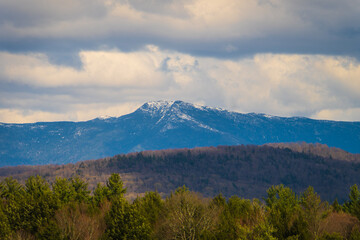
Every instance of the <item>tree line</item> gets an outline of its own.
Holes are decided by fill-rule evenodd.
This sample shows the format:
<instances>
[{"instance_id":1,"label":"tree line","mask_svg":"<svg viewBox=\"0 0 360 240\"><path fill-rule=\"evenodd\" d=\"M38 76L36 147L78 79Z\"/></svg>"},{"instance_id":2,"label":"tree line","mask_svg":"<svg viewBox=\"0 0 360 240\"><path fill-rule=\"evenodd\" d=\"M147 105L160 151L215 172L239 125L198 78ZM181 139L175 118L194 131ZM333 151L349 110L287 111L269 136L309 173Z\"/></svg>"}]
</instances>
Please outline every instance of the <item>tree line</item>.
<instances>
[{"instance_id":1,"label":"tree line","mask_svg":"<svg viewBox=\"0 0 360 240\"><path fill-rule=\"evenodd\" d=\"M331 204L322 200L312 187L308 187L304 192L297 194L283 184L270 187L263 199L246 199L235 195L227 199L221 194L207 198L196 192L191 191L185 186L177 188L167 196L163 197L156 191L148 192L131 202L124 197L126 190L119 174L112 174L107 180L105 184L98 183L94 190L90 191L87 183L79 177L68 178L58 178L50 184L40 176L30 176L23 185L11 177L3 179L0 183L0 239L54 239L58 240L91 239L214 239L248 239L252 240L301 239L345 239L356 240L360 239L360 192L357 185L353 185L350 189L347 201L340 205L336 200Z\"/></svg>"}]
</instances>

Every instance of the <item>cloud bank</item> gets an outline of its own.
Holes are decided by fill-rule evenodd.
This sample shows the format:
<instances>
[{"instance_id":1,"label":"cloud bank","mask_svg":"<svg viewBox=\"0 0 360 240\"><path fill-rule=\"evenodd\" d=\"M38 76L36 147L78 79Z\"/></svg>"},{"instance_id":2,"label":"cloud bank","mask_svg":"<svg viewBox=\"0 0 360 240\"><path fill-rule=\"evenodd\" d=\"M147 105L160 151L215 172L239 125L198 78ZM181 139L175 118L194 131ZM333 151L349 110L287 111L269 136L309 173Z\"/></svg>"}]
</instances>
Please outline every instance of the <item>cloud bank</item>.
<instances>
[{"instance_id":1,"label":"cloud bank","mask_svg":"<svg viewBox=\"0 0 360 240\"><path fill-rule=\"evenodd\" d=\"M69 120L86 120L103 115L118 116L132 111L146 101L163 99L168 100L178 99L241 112L259 112L283 116L303 116L322 119L349 120L360 121L360 25L360 5L358 0L319 0L315 1L259 0L67 0L60 1L28 0L0 0L0 122L23 122Z\"/></svg>"},{"instance_id":2,"label":"cloud bank","mask_svg":"<svg viewBox=\"0 0 360 240\"><path fill-rule=\"evenodd\" d=\"M118 116L130 112L149 100L176 99L243 112L260 112L283 116L303 116L322 119L353 120L360 120L360 62L354 58L318 55L292 54L259 54L239 59L220 59L213 57L194 56L176 51L161 49L153 45L149 45L139 51L124 52L117 49L102 51L82 51L78 54L82 62L82 69L52 64L44 54L17 54L4 52L0 52L0 77L1 93L0 102L1 122L30 122L47 120L86 120L103 115Z\"/></svg>"}]
</instances>

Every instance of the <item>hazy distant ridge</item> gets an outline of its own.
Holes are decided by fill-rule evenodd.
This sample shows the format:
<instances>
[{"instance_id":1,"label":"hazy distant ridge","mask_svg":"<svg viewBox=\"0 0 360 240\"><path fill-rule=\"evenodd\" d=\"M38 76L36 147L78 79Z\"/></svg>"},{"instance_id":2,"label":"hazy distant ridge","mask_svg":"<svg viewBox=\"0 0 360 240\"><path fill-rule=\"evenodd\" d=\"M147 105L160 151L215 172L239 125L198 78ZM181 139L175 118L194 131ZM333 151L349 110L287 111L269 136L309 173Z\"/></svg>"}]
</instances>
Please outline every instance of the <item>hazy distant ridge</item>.
<instances>
[{"instance_id":1,"label":"hazy distant ridge","mask_svg":"<svg viewBox=\"0 0 360 240\"><path fill-rule=\"evenodd\" d=\"M66 163L89 159L96 159L117 154L137 151L176 148L189 148L201 146L235 145L240 144L260 144L282 142L295 142L304 141L310 143L321 143L340 148L353 153L360 153L360 122L342 122L317 120L296 117L286 118L253 113L245 114L227 111L222 109L205 107L179 101L159 101L146 103L134 112L117 118L99 118L84 122L53 122L26 124L0 124L0 166L26 164Z\"/></svg>"}]
</instances>

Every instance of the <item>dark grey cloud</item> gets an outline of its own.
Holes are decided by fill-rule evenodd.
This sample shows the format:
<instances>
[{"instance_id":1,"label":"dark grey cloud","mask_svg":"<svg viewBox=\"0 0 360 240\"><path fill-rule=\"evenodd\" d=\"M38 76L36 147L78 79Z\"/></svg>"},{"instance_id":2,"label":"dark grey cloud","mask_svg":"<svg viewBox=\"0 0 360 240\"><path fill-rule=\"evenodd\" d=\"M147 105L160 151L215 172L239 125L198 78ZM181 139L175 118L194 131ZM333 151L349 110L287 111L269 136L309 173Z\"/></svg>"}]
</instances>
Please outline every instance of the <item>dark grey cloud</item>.
<instances>
[{"instance_id":1,"label":"dark grey cloud","mask_svg":"<svg viewBox=\"0 0 360 240\"><path fill-rule=\"evenodd\" d=\"M165 15L173 17L182 18L187 18L189 17L188 13L184 7L184 4L191 2L191 0L134 0L128 1L124 0L122 1L118 1L124 3L129 3L133 8L142 12L145 12L155 14Z\"/></svg>"},{"instance_id":2,"label":"dark grey cloud","mask_svg":"<svg viewBox=\"0 0 360 240\"><path fill-rule=\"evenodd\" d=\"M24 28L31 26L44 26L53 24L62 21L70 21L81 18L98 18L106 16L107 10L103 1L93 0L79 0L73 1L69 0L55 1L34 0L30 1L24 0L9 1L5 0L0 0L0 24L14 26Z\"/></svg>"},{"instance_id":3,"label":"dark grey cloud","mask_svg":"<svg viewBox=\"0 0 360 240\"><path fill-rule=\"evenodd\" d=\"M20 51L28 52L37 51L56 55L56 49L63 57L51 57L57 61L71 64L76 63L71 56L80 50L96 50L104 48L116 48L126 51L136 50L148 44L153 44L165 49L170 49L195 55L229 58L235 58L258 53L290 53L344 55L359 57L360 51L358 44L360 40L360 5L358 0L348 0L340 1L330 0L304 1L266 0L258 1L223 1L223 5L216 5L218 11L213 12L210 5L217 1L188 0L176 1L153 0L111 1L82 0L70 1L14 1L0 0L0 50L13 52ZM233 5L234 11L221 15L222 8L226 9L227 5ZM199 5L204 5L203 9L195 9ZM213 13L214 20L210 19Z\"/></svg>"}]
</instances>

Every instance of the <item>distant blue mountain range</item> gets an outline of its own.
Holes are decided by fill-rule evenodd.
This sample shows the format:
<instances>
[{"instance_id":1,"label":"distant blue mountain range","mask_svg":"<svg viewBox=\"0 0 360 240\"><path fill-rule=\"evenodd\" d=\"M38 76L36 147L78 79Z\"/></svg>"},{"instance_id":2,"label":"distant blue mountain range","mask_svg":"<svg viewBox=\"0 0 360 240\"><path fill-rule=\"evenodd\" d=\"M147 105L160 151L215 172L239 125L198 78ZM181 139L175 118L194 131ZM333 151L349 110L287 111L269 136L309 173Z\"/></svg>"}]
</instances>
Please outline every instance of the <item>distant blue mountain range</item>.
<instances>
[{"instance_id":1,"label":"distant blue mountain range","mask_svg":"<svg viewBox=\"0 0 360 240\"><path fill-rule=\"evenodd\" d=\"M137 151L176 148L190 148L200 146L235 145L240 144L260 144L280 142L295 142L304 141L310 143L321 143L333 147L337 147L353 153L360 153L360 122L347 122L316 120L300 117L294 117L286 118L253 113L245 114L227 111L222 109L200 106L180 101L157 101L146 103L132 113L120 117L98 118L84 122L46 122L26 124L0 124L0 166L31 164L61 164L74 162L82 160L101 158L118 154Z\"/></svg>"}]
</instances>

